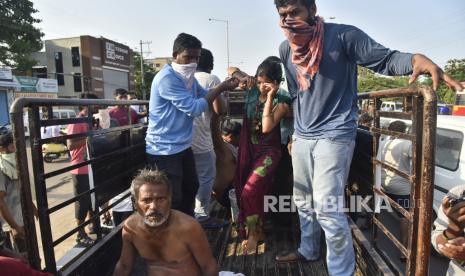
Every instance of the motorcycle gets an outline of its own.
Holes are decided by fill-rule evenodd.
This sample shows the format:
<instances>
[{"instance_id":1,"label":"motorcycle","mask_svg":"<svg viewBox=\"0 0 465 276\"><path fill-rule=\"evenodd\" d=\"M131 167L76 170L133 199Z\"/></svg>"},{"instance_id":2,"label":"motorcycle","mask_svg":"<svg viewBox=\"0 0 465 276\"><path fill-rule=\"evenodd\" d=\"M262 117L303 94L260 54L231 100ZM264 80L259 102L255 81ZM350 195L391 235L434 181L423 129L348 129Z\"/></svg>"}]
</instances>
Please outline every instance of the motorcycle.
<instances>
[{"instance_id":1,"label":"motorcycle","mask_svg":"<svg viewBox=\"0 0 465 276\"><path fill-rule=\"evenodd\" d=\"M65 154L68 158L69 156L69 151L65 144L51 143L53 144L43 144L42 147L42 152L44 161L48 163L52 163L54 160L58 159Z\"/></svg>"}]
</instances>

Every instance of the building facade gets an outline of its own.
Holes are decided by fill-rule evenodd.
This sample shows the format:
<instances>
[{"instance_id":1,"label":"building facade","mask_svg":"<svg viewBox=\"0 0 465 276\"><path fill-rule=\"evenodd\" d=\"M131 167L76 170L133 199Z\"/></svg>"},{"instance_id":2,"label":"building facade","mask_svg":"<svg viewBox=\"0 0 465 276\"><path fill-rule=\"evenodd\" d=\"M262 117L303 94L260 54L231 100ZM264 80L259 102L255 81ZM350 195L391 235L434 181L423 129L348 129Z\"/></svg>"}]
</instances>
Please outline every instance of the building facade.
<instances>
[{"instance_id":1,"label":"building facade","mask_svg":"<svg viewBox=\"0 0 465 276\"><path fill-rule=\"evenodd\" d=\"M156 57L158 58L150 59L144 59L144 63L148 64L151 67L157 71L161 70L166 64L171 64L172 60L172 58L170 57Z\"/></svg>"},{"instance_id":2,"label":"building facade","mask_svg":"<svg viewBox=\"0 0 465 276\"><path fill-rule=\"evenodd\" d=\"M78 37L48 40L45 41L45 53L35 53L36 60L40 63L33 70L33 75L40 75L44 74L44 67L49 78L56 78L59 86L58 96L64 98L73 98L78 97L80 93L84 93L91 92L97 94L100 98L104 98L108 99L113 98L113 91L117 88L123 88L133 92L135 88L134 77L134 69L133 52L128 46L102 37L98 38L90 36L81 36ZM45 55L44 59L41 55Z\"/></svg>"}]
</instances>

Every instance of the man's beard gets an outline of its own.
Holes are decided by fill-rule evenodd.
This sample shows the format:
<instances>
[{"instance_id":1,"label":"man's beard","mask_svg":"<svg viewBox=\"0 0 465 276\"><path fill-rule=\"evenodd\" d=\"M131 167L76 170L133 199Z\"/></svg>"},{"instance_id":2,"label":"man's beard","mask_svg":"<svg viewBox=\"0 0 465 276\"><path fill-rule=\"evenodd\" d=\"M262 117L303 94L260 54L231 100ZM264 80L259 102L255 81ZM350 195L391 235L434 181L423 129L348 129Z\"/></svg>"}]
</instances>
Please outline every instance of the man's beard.
<instances>
[{"instance_id":1,"label":"man's beard","mask_svg":"<svg viewBox=\"0 0 465 276\"><path fill-rule=\"evenodd\" d=\"M160 212L155 211L151 212L152 211L147 211L144 216L143 215L145 225L146 225L151 228L155 228L160 226L164 224L168 219L169 217L169 213L167 214L166 215Z\"/></svg>"}]
</instances>

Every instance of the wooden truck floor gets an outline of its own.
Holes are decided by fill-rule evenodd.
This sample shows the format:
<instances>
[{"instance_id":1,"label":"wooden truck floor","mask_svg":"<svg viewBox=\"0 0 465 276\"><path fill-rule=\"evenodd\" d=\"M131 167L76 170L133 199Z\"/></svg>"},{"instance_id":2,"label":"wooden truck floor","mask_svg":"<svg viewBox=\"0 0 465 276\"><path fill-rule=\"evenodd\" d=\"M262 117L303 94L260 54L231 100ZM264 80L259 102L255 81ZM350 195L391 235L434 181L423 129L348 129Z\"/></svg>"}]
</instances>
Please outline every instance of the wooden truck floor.
<instances>
[{"instance_id":1,"label":"wooden truck floor","mask_svg":"<svg viewBox=\"0 0 465 276\"><path fill-rule=\"evenodd\" d=\"M230 225L221 229L212 229L206 230L208 239L214 255L220 266L220 271L231 271L237 273L242 273L247 276L252 275L265 275L269 276L274 275L328 275L323 258L314 262L299 262L291 264L277 264L274 257L280 252L297 248L300 237L297 219L294 215L291 223L285 226L273 226L271 232L267 233L266 240L258 244L258 250L257 254L251 255L244 254L241 245L242 238L239 238L234 226ZM228 210L215 203L212 207L211 215L218 218L224 219L228 219L229 214Z\"/></svg>"}]
</instances>

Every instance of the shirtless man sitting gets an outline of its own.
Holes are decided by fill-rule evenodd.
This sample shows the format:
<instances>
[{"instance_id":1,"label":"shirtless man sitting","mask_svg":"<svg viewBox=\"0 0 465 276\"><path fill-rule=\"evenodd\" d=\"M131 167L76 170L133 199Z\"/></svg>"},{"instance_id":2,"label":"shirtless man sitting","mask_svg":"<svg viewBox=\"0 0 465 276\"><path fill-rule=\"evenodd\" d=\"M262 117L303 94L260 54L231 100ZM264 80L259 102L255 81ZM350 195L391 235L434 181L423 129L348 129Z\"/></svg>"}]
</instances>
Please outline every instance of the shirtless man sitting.
<instances>
[{"instance_id":1,"label":"shirtless man sitting","mask_svg":"<svg viewBox=\"0 0 465 276\"><path fill-rule=\"evenodd\" d=\"M205 233L197 221L181 212L171 209L171 187L168 179L165 174L159 171L143 170L132 182L131 191L136 203L137 212L127 219L122 230L123 247L120 258L115 268L114 275L130 275L137 251L147 264L147 276L168 275L172 276L181 275L218 275L218 266L209 246Z\"/></svg>"}]
</instances>

